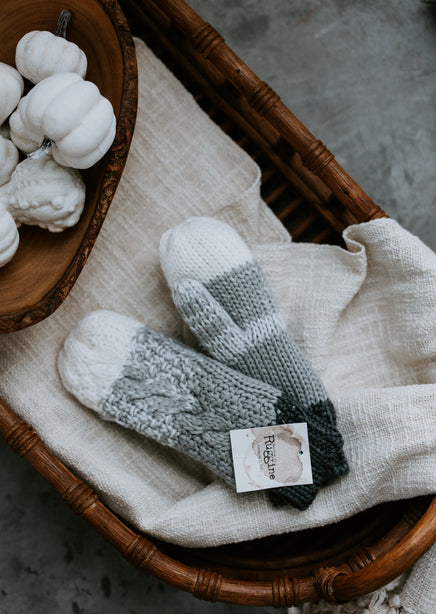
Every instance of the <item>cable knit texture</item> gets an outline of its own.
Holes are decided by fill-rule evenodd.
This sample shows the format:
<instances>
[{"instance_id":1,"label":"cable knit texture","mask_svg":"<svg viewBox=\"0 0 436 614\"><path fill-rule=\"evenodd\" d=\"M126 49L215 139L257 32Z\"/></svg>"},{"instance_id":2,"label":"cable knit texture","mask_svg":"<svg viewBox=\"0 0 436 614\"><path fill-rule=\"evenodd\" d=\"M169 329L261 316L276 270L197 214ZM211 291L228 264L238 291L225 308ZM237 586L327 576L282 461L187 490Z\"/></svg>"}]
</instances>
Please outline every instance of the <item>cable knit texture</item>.
<instances>
[{"instance_id":1,"label":"cable knit texture","mask_svg":"<svg viewBox=\"0 0 436 614\"><path fill-rule=\"evenodd\" d=\"M320 488L349 470L343 450L343 439L337 428L334 408L321 381L308 361L290 335L277 309L269 287L258 265L246 244L234 229L223 222L207 217L194 217L185 221L163 235L160 245L160 260L177 308L205 351L216 359L252 377L260 379L289 394L296 404L305 409L312 455L312 469L315 488ZM274 503L281 504L294 495L291 488L286 487L269 492L269 496ZM289 412L284 411L277 416L280 423L292 422Z\"/></svg>"},{"instance_id":2,"label":"cable knit texture","mask_svg":"<svg viewBox=\"0 0 436 614\"><path fill-rule=\"evenodd\" d=\"M305 411L298 408L286 394L261 381L251 378L142 325L129 317L104 310L100 310L89 314L79 322L66 339L58 359L58 368L64 386L81 401L105 419L110 420L187 454L201 462L233 486L234 478L230 439L230 430L278 424L281 414L290 416L293 422L306 421ZM300 509L307 509L318 490L309 484L309 488L295 486L286 501Z\"/></svg>"}]
</instances>

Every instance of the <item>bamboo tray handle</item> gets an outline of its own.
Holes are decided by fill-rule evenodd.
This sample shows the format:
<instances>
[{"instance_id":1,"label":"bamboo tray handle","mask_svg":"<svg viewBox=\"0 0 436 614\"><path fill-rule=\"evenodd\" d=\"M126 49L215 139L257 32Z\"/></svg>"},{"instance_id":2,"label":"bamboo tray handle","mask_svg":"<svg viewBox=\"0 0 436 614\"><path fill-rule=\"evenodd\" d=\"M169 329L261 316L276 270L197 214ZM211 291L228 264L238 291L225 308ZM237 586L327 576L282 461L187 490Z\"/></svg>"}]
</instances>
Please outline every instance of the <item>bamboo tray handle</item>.
<instances>
[{"instance_id":1,"label":"bamboo tray handle","mask_svg":"<svg viewBox=\"0 0 436 614\"><path fill-rule=\"evenodd\" d=\"M166 555L147 537L133 530L105 506L89 486L77 477L47 448L33 428L21 419L0 398L0 433L13 450L28 461L61 496L75 512L81 516L127 559L136 566L180 589L186 591L203 600L255 606L289 607L307 601L313 601L321 598L334 603L351 599L379 588L405 571L419 559L436 540L436 495L432 500L431 504L404 538L382 557L377 559L369 548L354 557L355 566L364 567L353 572L349 566L339 568L331 567L316 570L312 576L295 578L286 576L267 581L246 581L229 578L217 572L189 566Z\"/></svg>"},{"instance_id":2,"label":"bamboo tray handle","mask_svg":"<svg viewBox=\"0 0 436 614\"><path fill-rule=\"evenodd\" d=\"M320 177L342 204L355 215L358 222L364 222L387 215L375 204L337 162L332 154L320 140L315 138L282 102L279 95L266 83L260 80L226 43L223 38L211 25L206 22L183 0L159 0L159 9L168 15L176 27L187 37L202 56L212 62L228 79L231 84L246 98L250 105L274 127L288 144L300 155L303 165L314 174Z\"/></svg>"}]
</instances>

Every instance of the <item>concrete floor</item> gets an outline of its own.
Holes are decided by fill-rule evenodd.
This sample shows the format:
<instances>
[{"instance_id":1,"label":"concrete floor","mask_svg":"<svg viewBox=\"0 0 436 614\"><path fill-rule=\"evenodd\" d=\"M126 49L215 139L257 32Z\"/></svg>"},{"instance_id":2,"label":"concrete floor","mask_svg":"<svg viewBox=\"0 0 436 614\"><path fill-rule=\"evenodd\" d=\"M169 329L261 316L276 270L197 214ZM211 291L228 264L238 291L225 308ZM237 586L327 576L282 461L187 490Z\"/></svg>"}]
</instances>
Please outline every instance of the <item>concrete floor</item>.
<instances>
[{"instance_id":1,"label":"concrete floor","mask_svg":"<svg viewBox=\"0 0 436 614\"><path fill-rule=\"evenodd\" d=\"M436 13L420 0L368 0L364 2L340 0L227 0L190 0L193 8L223 34L227 42L263 80L267 81L308 129L324 142L359 185L393 217L436 250L436 225L433 218L436 189L436 130L435 111L436 89ZM201 602L133 568L71 511L39 476L0 440L0 473L2 480L0 503L0 614L122 614L161 612L235 614L243 612L273 612L267 608L250 608Z\"/></svg>"}]
</instances>

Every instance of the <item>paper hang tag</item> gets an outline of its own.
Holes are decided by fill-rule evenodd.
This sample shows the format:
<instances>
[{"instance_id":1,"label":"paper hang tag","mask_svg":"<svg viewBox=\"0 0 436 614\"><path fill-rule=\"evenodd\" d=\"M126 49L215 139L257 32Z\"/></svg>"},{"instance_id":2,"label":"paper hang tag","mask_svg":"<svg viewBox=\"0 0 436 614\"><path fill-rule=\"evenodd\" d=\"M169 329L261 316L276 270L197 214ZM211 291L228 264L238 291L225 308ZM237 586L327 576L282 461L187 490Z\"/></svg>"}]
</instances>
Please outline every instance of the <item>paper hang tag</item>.
<instances>
[{"instance_id":1,"label":"paper hang tag","mask_svg":"<svg viewBox=\"0 0 436 614\"><path fill-rule=\"evenodd\" d=\"M290 424L234 430L230 432L236 487L238 493L288 486L308 484L313 483L307 428L307 423Z\"/></svg>"}]
</instances>

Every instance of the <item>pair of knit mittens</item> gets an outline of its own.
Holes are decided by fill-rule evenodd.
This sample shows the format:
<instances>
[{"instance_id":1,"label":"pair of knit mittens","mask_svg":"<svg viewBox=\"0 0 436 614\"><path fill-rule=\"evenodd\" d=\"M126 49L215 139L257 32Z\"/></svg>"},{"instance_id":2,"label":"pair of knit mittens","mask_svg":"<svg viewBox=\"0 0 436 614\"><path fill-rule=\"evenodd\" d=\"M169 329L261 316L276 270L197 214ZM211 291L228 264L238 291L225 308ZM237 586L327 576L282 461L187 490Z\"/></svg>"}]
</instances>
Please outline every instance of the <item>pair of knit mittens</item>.
<instances>
[{"instance_id":1,"label":"pair of knit mittens","mask_svg":"<svg viewBox=\"0 0 436 614\"><path fill-rule=\"evenodd\" d=\"M187 220L164 234L160 243L160 261L177 309L197 339L202 351L197 351L148 328L130 317L103 310L92 312L80 321L66 339L58 360L59 372L64 385L77 399L105 419L113 421L190 455L203 463L230 484L234 485L234 472L231 459L230 430L307 422L313 480L312 484L277 487L266 492L275 505L289 504L302 510L310 505L320 488L348 471L341 434L337 429L335 411L323 385L310 364L291 337L276 307L266 280L248 247L236 231L226 224L212 218L196 217Z\"/></svg>"}]
</instances>

